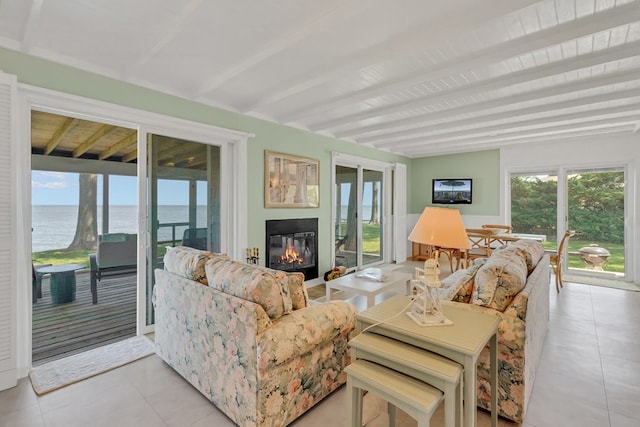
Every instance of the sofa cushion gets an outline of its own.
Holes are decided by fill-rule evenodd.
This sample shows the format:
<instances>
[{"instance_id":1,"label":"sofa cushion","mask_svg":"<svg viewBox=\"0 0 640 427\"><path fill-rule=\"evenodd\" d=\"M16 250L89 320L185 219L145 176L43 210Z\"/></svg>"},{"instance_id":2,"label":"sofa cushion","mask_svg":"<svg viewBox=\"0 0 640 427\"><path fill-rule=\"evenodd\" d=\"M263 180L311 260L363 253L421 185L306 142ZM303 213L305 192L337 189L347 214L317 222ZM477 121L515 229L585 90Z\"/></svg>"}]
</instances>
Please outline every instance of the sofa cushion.
<instances>
[{"instance_id":1,"label":"sofa cushion","mask_svg":"<svg viewBox=\"0 0 640 427\"><path fill-rule=\"evenodd\" d=\"M288 279L289 293L292 303L292 309L297 310L308 306L308 296L304 282L304 273L288 273Z\"/></svg>"},{"instance_id":2,"label":"sofa cushion","mask_svg":"<svg viewBox=\"0 0 640 427\"><path fill-rule=\"evenodd\" d=\"M249 264L238 262L222 257L214 257L207 262L205 268L209 286L221 291L261 305L270 318L274 320L292 311L292 301L289 294L289 279L286 272L273 270Z\"/></svg>"},{"instance_id":3,"label":"sofa cushion","mask_svg":"<svg viewBox=\"0 0 640 427\"><path fill-rule=\"evenodd\" d=\"M497 310L503 312L511 302L516 295L525 287L527 274L527 264L521 255L521 250L514 248L507 248L497 252L494 252L478 270L475 279L475 287L470 301L474 304L489 307Z\"/></svg>"},{"instance_id":4,"label":"sofa cushion","mask_svg":"<svg viewBox=\"0 0 640 427\"><path fill-rule=\"evenodd\" d=\"M164 269L170 272L206 285L208 284L205 269L206 262L216 256L228 259L225 255L214 255L213 253L184 246L180 246L168 249L164 257Z\"/></svg>"},{"instance_id":5,"label":"sofa cushion","mask_svg":"<svg viewBox=\"0 0 640 427\"><path fill-rule=\"evenodd\" d=\"M510 245L509 244L509 248L516 250L520 252L520 256L525 260L527 266L528 274L532 272L544 254L544 249L543 245L539 242L533 240L527 239L523 239L515 242Z\"/></svg>"},{"instance_id":6,"label":"sofa cushion","mask_svg":"<svg viewBox=\"0 0 640 427\"><path fill-rule=\"evenodd\" d=\"M441 298L444 300L449 300L464 303L469 303L474 289L475 281L475 276L478 270L484 263L487 259L481 258L473 261L469 268L457 271L441 281L442 287L448 290L441 291Z\"/></svg>"}]
</instances>

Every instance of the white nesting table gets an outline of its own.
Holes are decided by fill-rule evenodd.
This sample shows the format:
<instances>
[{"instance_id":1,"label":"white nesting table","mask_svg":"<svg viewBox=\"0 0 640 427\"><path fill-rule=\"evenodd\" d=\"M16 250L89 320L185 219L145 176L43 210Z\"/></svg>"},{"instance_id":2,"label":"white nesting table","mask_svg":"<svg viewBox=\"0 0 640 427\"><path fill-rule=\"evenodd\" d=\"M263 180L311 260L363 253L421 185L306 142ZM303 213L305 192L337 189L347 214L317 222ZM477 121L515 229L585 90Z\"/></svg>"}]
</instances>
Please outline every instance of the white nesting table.
<instances>
[{"instance_id":1,"label":"white nesting table","mask_svg":"<svg viewBox=\"0 0 640 427\"><path fill-rule=\"evenodd\" d=\"M374 306L376 296L391 289L404 285L406 288L406 294L410 294L410 281L412 278L412 274L390 270L383 270L382 273L386 276L386 280L380 281L362 277L358 277L359 274L372 269L367 269L360 272L345 275L339 278L326 282L326 301L331 301L331 289L341 290L347 292L353 292L360 295L365 295L367 298L367 308ZM378 272L379 268L373 271Z\"/></svg>"},{"instance_id":2,"label":"white nesting table","mask_svg":"<svg viewBox=\"0 0 640 427\"><path fill-rule=\"evenodd\" d=\"M497 427L497 329L499 318L489 314L468 310L459 303L442 302L444 315L454 323L449 326L420 326L403 313L410 302L410 296L395 296L358 314L357 318L360 330L379 322L384 322L372 328L371 331L441 355L461 364L464 369L463 387L464 399L464 426L473 427L477 425L476 365L478 357L486 345L490 342L491 386L491 412L492 426Z\"/></svg>"}]
</instances>

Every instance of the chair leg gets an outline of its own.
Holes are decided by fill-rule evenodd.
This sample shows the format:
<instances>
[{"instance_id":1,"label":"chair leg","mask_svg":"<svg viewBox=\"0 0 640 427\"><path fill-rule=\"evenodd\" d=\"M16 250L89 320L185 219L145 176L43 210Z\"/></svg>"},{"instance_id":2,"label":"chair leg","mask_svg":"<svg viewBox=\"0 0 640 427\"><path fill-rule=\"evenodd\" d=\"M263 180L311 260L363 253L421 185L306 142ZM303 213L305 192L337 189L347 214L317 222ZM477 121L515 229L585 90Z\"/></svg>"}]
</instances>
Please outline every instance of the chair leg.
<instances>
[{"instance_id":1,"label":"chair leg","mask_svg":"<svg viewBox=\"0 0 640 427\"><path fill-rule=\"evenodd\" d=\"M97 304L97 273L95 272L91 272L90 277L90 284L92 296L92 302L93 304Z\"/></svg>"}]
</instances>

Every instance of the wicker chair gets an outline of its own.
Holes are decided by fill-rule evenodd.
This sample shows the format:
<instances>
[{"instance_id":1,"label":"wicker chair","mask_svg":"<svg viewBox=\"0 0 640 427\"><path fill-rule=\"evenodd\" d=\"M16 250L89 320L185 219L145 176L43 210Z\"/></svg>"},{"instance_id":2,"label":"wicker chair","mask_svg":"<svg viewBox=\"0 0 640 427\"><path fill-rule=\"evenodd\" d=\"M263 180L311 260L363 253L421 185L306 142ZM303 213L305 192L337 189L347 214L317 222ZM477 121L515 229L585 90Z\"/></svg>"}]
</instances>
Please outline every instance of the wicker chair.
<instances>
[{"instance_id":1,"label":"wicker chair","mask_svg":"<svg viewBox=\"0 0 640 427\"><path fill-rule=\"evenodd\" d=\"M568 240L576 234L576 230L567 230L561 240L556 253L551 253L550 256L551 266L554 270L556 285L557 292L559 293L561 288L563 287L562 276L562 269L564 250L568 243Z\"/></svg>"},{"instance_id":2,"label":"wicker chair","mask_svg":"<svg viewBox=\"0 0 640 427\"><path fill-rule=\"evenodd\" d=\"M492 234L496 234L495 231L499 232L501 234L512 233L512 226L503 224L484 224L480 227L483 229L487 229L492 231ZM499 238L494 235L491 239L490 242L491 247L495 249L497 247L506 243Z\"/></svg>"}]
</instances>

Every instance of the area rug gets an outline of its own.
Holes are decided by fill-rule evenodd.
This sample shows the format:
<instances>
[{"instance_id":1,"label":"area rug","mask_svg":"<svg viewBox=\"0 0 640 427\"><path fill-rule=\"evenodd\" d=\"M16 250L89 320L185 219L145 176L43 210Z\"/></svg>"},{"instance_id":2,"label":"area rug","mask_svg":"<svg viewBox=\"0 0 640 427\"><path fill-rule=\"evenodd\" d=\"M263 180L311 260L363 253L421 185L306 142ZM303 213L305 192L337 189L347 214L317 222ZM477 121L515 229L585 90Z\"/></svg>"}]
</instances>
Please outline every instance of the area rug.
<instances>
[{"instance_id":1,"label":"area rug","mask_svg":"<svg viewBox=\"0 0 640 427\"><path fill-rule=\"evenodd\" d=\"M30 375L32 386L36 394L41 395L88 378L148 356L154 353L154 342L145 336L137 336L128 339L44 364L32 369Z\"/></svg>"}]
</instances>

